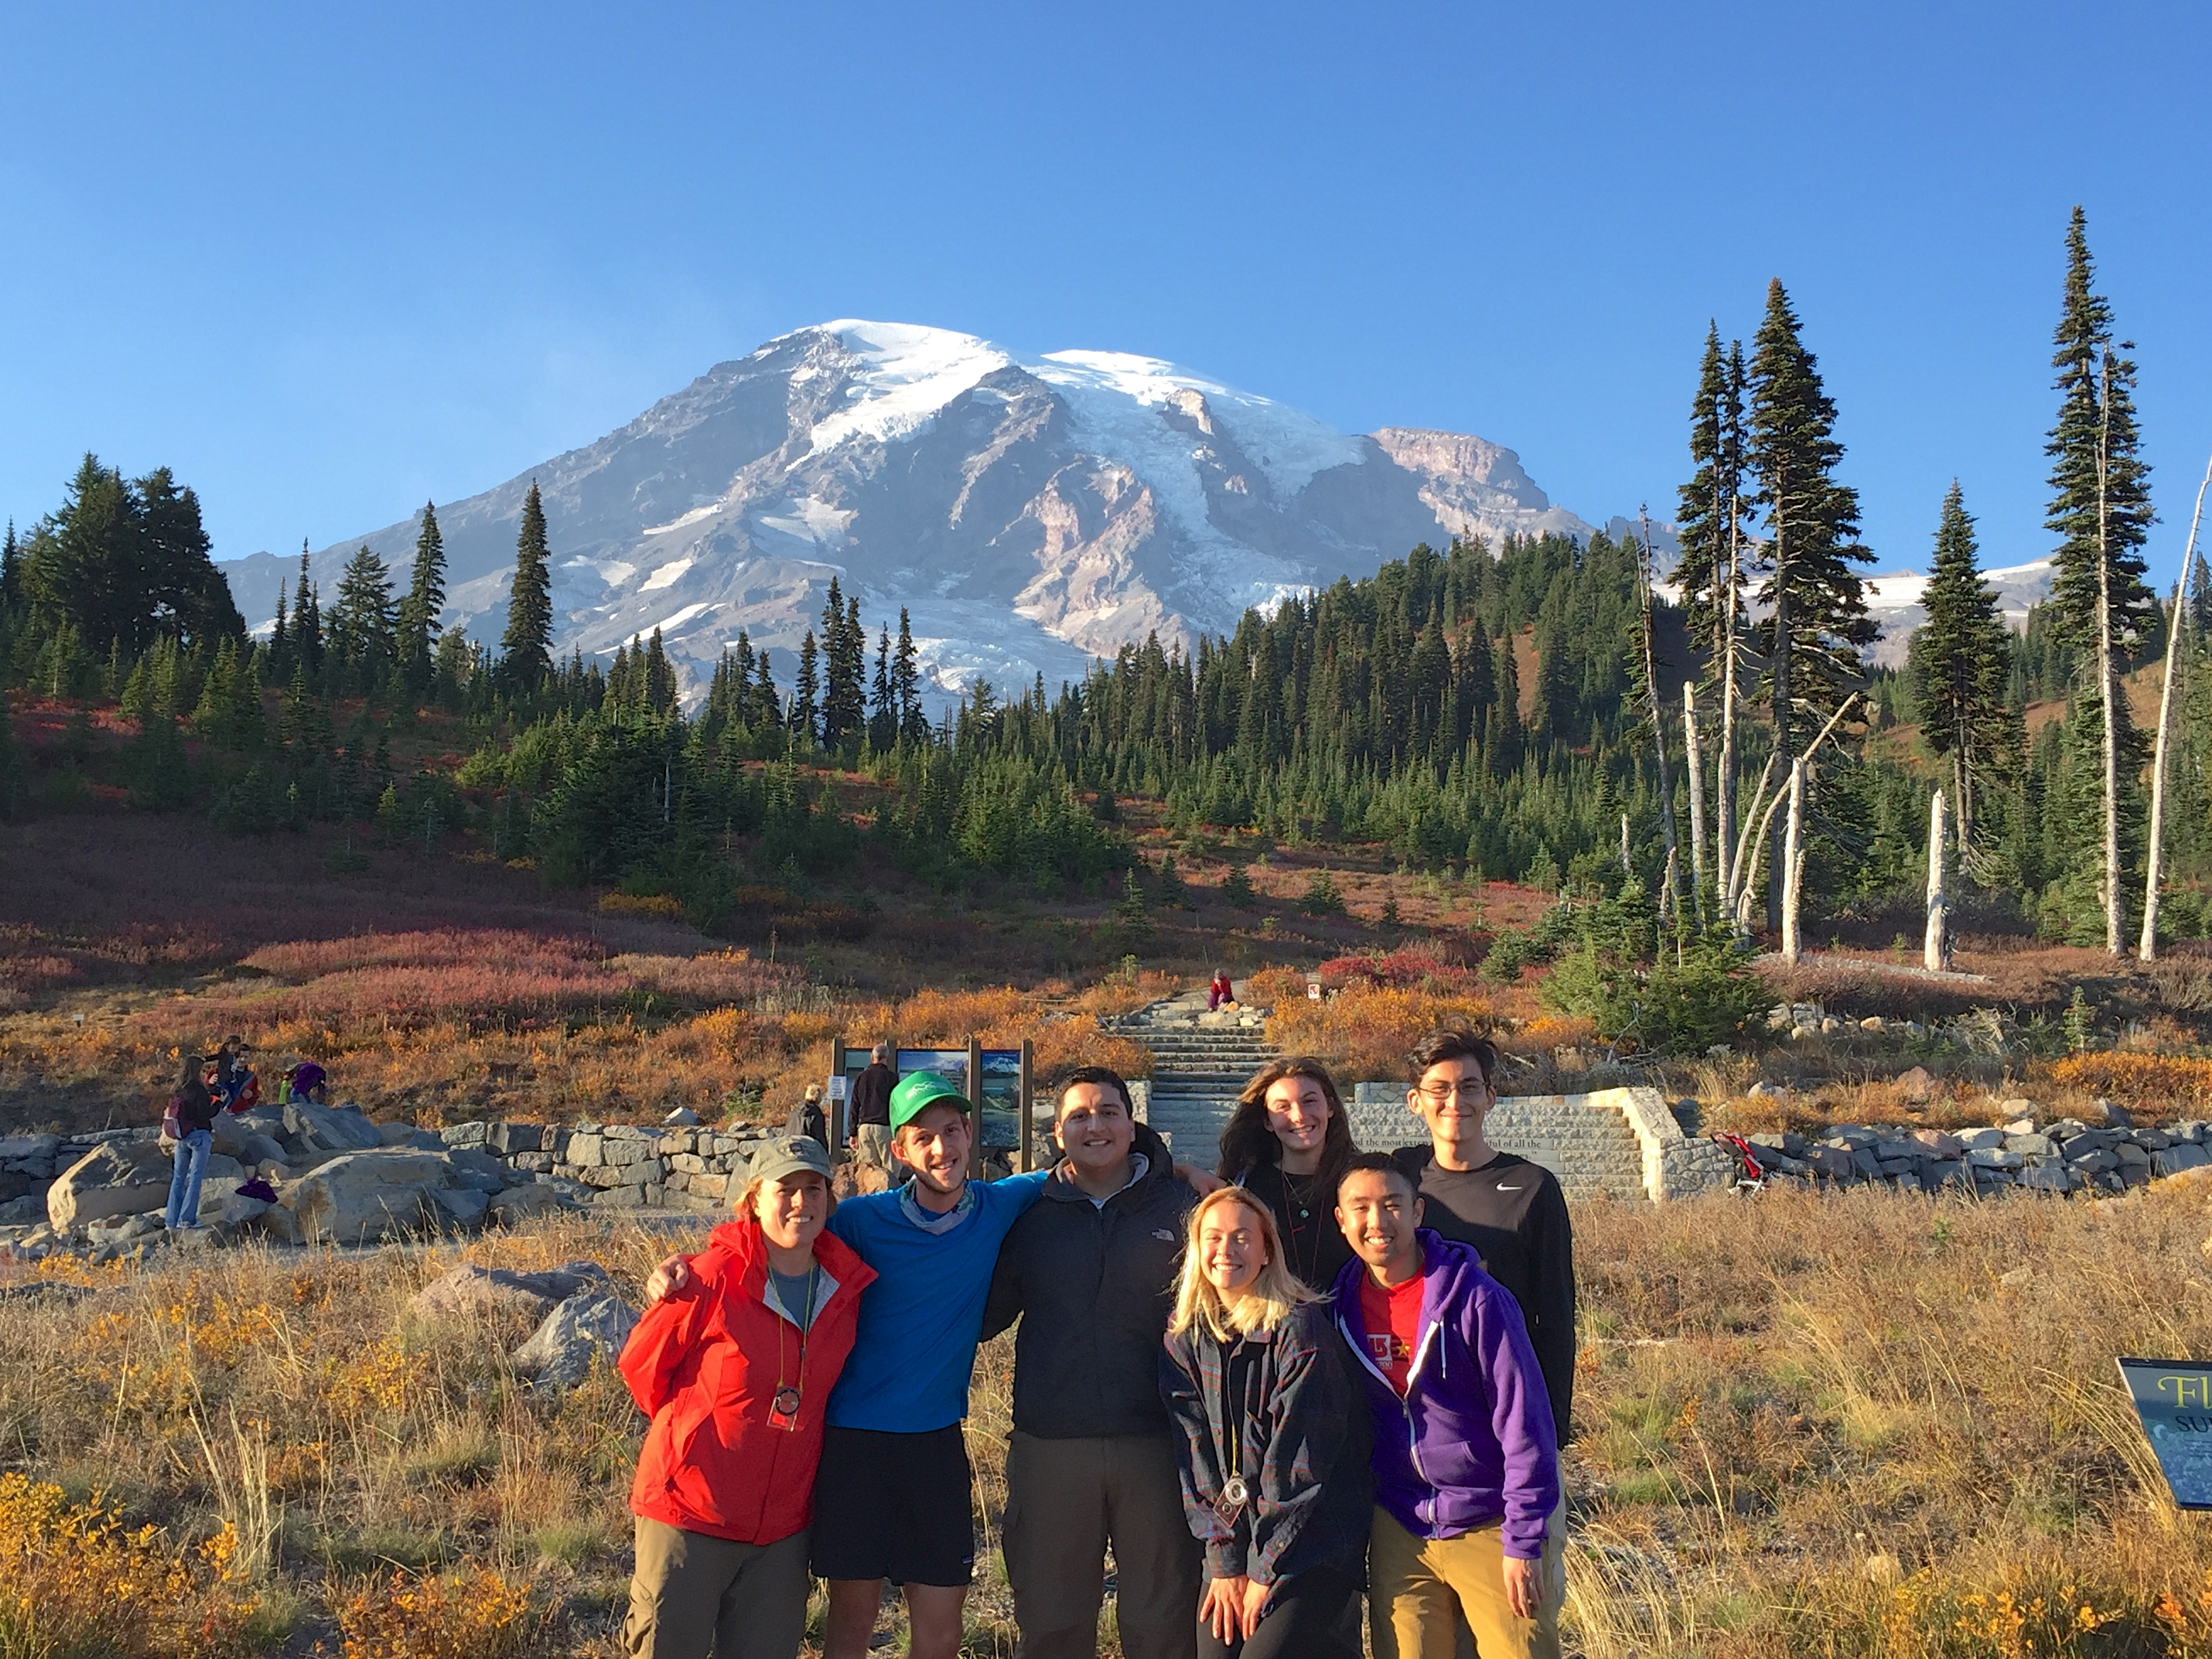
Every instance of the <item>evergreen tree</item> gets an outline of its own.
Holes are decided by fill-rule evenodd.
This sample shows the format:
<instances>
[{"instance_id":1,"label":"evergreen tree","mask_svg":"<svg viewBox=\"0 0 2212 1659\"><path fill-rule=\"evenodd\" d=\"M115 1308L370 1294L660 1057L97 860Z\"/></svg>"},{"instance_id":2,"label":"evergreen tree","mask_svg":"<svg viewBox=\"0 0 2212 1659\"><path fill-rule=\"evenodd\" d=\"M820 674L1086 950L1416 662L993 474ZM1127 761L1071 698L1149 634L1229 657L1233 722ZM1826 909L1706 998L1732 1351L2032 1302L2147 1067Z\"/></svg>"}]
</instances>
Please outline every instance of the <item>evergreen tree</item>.
<instances>
[{"instance_id":1,"label":"evergreen tree","mask_svg":"<svg viewBox=\"0 0 2212 1659\"><path fill-rule=\"evenodd\" d=\"M661 629L657 625L643 653L641 669L643 702L655 714L665 714L676 707L678 692L677 674L665 651Z\"/></svg>"},{"instance_id":2,"label":"evergreen tree","mask_svg":"<svg viewBox=\"0 0 2212 1659\"><path fill-rule=\"evenodd\" d=\"M2020 713L2008 703L2011 644L1994 592L1981 580L1972 518L1964 510L1960 486L1954 480L1943 501L1931 572L1922 599L1927 617L1911 641L1909 673L1924 740L1937 757L1949 757L1960 848L1969 858L1973 854L1977 806L1985 781L2013 775L2020 768L2022 731Z\"/></svg>"},{"instance_id":3,"label":"evergreen tree","mask_svg":"<svg viewBox=\"0 0 2212 1659\"><path fill-rule=\"evenodd\" d=\"M898 727L897 704L891 681L890 635L887 625L880 629L874 671L869 733L871 747L880 752L892 748L896 741Z\"/></svg>"},{"instance_id":4,"label":"evergreen tree","mask_svg":"<svg viewBox=\"0 0 2212 1659\"><path fill-rule=\"evenodd\" d=\"M865 720L865 635L859 622L856 599L848 605L842 592L838 578L831 578L823 614L820 647L824 681L821 707L821 733L823 747L835 752L858 734Z\"/></svg>"},{"instance_id":5,"label":"evergreen tree","mask_svg":"<svg viewBox=\"0 0 2212 1659\"><path fill-rule=\"evenodd\" d=\"M552 671L550 652L553 621L547 527L538 487L534 480L524 501L508 613L501 643L501 672L509 686L520 691L535 693Z\"/></svg>"},{"instance_id":6,"label":"evergreen tree","mask_svg":"<svg viewBox=\"0 0 2212 1659\"><path fill-rule=\"evenodd\" d=\"M101 465L95 455L87 453L68 487L64 505L37 525L23 553L21 579L33 617L46 629L66 623L82 641L96 641L103 651L110 640L119 640L135 653L150 638L150 608L142 605L137 505L121 472Z\"/></svg>"},{"instance_id":7,"label":"evergreen tree","mask_svg":"<svg viewBox=\"0 0 2212 1659\"><path fill-rule=\"evenodd\" d=\"M318 592L310 580L310 556L304 538L293 611L291 641L295 666L304 670L310 684L319 680L324 666L325 647Z\"/></svg>"},{"instance_id":8,"label":"evergreen tree","mask_svg":"<svg viewBox=\"0 0 2212 1659\"><path fill-rule=\"evenodd\" d=\"M304 665L296 665L288 690L279 735L295 764L304 766L327 758L335 742L328 707L314 695L308 683Z\"/></svg>"},{"instance_id":9,"label":"evergreen tree","mask_svg":"<svg viewBox=\"0 0 2212 1659\"><path fill-rule=\"evenodd\" d=\"M896 645L891 667L891 689L897 709L899 733L911 743L927 741L929 727L921 704L916 648L913 639L908 610L902 605Z\"/></svg>"},{"instance_id":10,"label":"evergreen tree","mask_svg":"<svg viewBox=\"0 0 2212 1659\"><path fill-rule=\"evenodd\" d=\"M2141 641L2157 612L2141 553L2153 520L2133 403L2135 366L2124 355L2133 344L2114 341L2111 305L2097 293L2082 209L2075 207L2067 235L2068 266L2053 361L2061 408L2045 448L2053 463L2046 526L2061 538L2054 555L2053 608L2087 671L2080 684L2080 699L2102 728L2102 895L2107 950L2119 954L2124 922L2121 845L2123 780L2130 780L2142 756L2120 684L2129 655Z\"/></svg>"},{"instance_id":11,"label":"evergreen tree","mask_svg":"<svg viewBox=\"0 0 2212 1659\"><path fill-rule=\"evenodd\" d=\"M1844 450L1833 435L1835 413L1782 285L1772 281L1749 373L1747 459L1758 486L1755 501L1765 515L1765 580L1758 598L1770 609L1754 635L1768 664L1765 696L1770 706L1775 752L1788 761L1864 679L1859 651L1874 639L1877 625L1866 615L1863 583L1853 565L1871 562L1871 554L1858 540L1856 492L1832 476ZM1780 852L1784 823L1777 815L1768 908L1771 925L1778 926L1784 861Z\"/></svg>"},{"instance_id":12,"label":"evergreen tree","mask_svg":"<svg viewBox=\"0 0 2212 1659\"><path fill-rule=\"evenodd\" d=\"M14 522L11 517L6 525L4 542L0 542L0 611L14 611L21 602L20 571L21 554Z\"/></svg>"},{"instance_id":13,"label":"evergreen tree","mask_svg":"<svg viewBox=\"0 0 2212 1659\"><path fill-rule=\"evenodd\" d=\"M444 578L446 565L442 540L433 503L426 502L414 557L409 589L399 606L397 620L397 653L400 669L410 694L418 696L428 687L433 673L433 658L445 601Z\"/></svg>"},{"instance_id":14,"label":"evergreen tree","mask_svg":"<svg viewBox=\"0 0 2212 1659\"><path fill-rule=\"evenodd\" d=\"M137 517L137 563L142 574L137 605L150 608L150 631L173 634L194 646L244 635L245 627L227 581L214 564L198 497L190 487L178 487L168 467L159 467L131 486Z\"/></svg>"},{"instance_id":15,"label":"evergreen tree","mask_svg":"<svg viewBox=\"0 0 2212 1659\"><path fill-rule=\"evenodd\" d=\"M1744 600L1743 528L1750 508L1746 495L1745 365L1740 340L1723 356L1716 323L1710 326L1692 418L1691 451L1696 471L1680 492L1678 532L1682 551L1676 577L1693 632L1708 640L1705 678L1717 696L1720 711L1714 830L1715 889L1724 895L1730 890L1730 866L1735 842L1736 718L1741 692Z\"/></svg>"},{"instance_id":16,"label":"evergreen tree","mask_svg":"<svg viewBox=\"0 0 2212 1659\"><path fill-rule=\"evenodd\" d=\"M365 543L344 566L330 617L330 650L343 682L365 694L380 689L394 659L396 625L389 568Z\"/></svg>"},{"instance_id":17,"label":"evergreen tree","mask_svg":"<svg viewBox=\"0 0 2212 1659\"><path fill-rule=\"evenodd\" d=\"M819 738L817 647L815 635L811 629L805 635L800 649L788 724L794 742L804 750L812 750Z\"/></svg>"}]
</instances>

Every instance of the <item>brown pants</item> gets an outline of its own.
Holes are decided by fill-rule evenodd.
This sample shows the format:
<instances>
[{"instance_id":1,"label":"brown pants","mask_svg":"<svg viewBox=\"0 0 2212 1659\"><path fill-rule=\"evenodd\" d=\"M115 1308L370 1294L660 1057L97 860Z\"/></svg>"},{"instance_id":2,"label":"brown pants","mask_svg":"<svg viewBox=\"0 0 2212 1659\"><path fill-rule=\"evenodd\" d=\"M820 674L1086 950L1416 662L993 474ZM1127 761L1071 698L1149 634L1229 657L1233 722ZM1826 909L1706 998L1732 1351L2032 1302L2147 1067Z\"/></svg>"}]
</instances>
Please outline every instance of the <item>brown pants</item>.
<instances>
[{"instance_id":1,"label":"brown pants","mask_svg":"<svg viewBox=\"0 0 2212 1659\"><path fill-rule=\"evenodd\" d=\"M1116 1563L1116 1611L1121 1650L1127 1659L1195 1659L1200 1553L1184 1516L1173 1447L1167 1435L1072 1439L1042 1439L1014 1431L1006 1464L1008 1498L1004 1526L1004 1553L1020 1632L1019 1659L1095 1659L1108 1545Z\"/></svg>"},{"instance_id":2,"label":"brown pants","mask_svg":"<svg viewBox=\"0 0 2212 1659\"><path fill-rule=\"evenodd\" d=\"M623 1642L630 1659L796 1659L803 1639L811 1581L808 1572L808 1534L804 1532L765 1546L724 1540L639 1516L635 1523L635 1565Z\"/></svg>"},{"instance_id":3,"label":"brown pants","mask_svg":"<svg viewBox=\"0 0 2212 1659\"><path fill-rule=\"evenodd\" d=\"M1451 1539L1425 1540L1413 1535L1383 1509L1376 1507L1370 1532L1369 1613L1374 1659L1454 1659L1459 1620L1463 1617L1479 1659L1559 1659L1556 1563L1564 1541L1547 1534L1539 1577L1543 1601L1534 1619L1516 1618L1507 1602L1504 1587L1502 1525L1498 1522Z\"/></svg>"}]
</instances>

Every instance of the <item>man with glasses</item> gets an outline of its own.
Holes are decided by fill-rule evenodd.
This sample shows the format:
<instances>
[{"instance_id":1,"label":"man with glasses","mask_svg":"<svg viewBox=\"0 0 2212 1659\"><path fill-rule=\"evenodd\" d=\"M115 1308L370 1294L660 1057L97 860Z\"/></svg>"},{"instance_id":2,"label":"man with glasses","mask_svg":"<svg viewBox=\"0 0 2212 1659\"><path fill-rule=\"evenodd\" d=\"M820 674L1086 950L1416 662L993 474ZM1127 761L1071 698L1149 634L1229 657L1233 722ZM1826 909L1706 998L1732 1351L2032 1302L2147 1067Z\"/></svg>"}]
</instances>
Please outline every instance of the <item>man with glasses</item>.
<instances>
[{"instance_id":1,"label":"man with glasses","mask_svg":"<svg viewBox=\"0 0 2212 1659\"><path fill-rule=\"evenodd\" d=\"M1422 1039L1409 1057L1413 1080L1407 1103L1431 1129L1431 1145L1398 1149L1391 1158L1415 1184L1429 1229L1474 1248L1486 1272L1509 1291L1520 1308L1545 1386L1559 1447L1567 1444L1575 1367L1575 1296L1571 1231L1565 1200L1555 1176L1542 1166L1491 1146L1484 1133L1485 1121L1497 1097L1492 1086L1498 1052L1489 1040L1466 1030L1439 1030ZM1542 1564L1548 1603L1563 1594L1564 1498L1553 1515Z\"/></svg>"}]
</instances>

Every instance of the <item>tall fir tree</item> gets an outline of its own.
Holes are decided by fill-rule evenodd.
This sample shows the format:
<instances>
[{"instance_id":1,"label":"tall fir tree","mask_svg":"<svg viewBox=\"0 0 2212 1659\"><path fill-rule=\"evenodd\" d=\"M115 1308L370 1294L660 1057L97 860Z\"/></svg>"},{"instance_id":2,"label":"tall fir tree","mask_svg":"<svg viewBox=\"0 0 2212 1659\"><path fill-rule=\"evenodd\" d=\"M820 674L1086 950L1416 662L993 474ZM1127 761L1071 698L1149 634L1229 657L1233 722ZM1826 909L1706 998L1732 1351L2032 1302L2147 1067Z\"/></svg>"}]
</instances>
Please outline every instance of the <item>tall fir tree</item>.
<instances>
[{"instance_id":1,"label":"tall fir tree","mask_svg":"<svg viewBox=\"0 0 2212 1659\"><path fill-rule=\"evenodd\" d=\"M403 679L411 695L420 696L429 685L433 674L433 659L445 601L444 580L446 562L441 534L433 503L426 502L415 552L409 588L398 608L397 653Z\"/></svg>"},{"instance_id":2,"label":"tall fir tree","mask_svg":"<svg viewBox=\"0 0 2212 1659\"><path fill-rule=\"evenodd\" d=\"M888 625L880 628L872 682L869 735L871 747L878 751L890 750L896 743L898 726L896 705L890 677L890 643Z\"/></svg>"},{"instance_id":3,"label":"tall fir tree","mask_svg":"<svg viewBox=\"0 0 2212 1659\"><path fill-rule=\"evenodd\" d=\"M2125 923L2122 846L2124 800L2142 755L2120 687L2128 657L2151 625L2158 607L2144 580L2143 546L2153 519L2133 401L2135 364L2125 356L2133 343L2114 341L2111 306L2097 291L2082 209L2073 210L2066 240L2068 263L2053 360L2061 407L2045 448L2052 462L2047 526L2058 538L2051 602L2084 668L2076 701L2101 727L2101 897L2107 950L2118 956Z\"/></svg>"},{"instance_id":4,"label":"tall fir tree","mask_svg":"<svg viewBox=\"0 0 2212 1659\"><path fill-rule=\"evenodd\" d=\"M1710 325L1692 417L1692 478L1680 488L1678 519L1682 556L1676 576L1692 631L1708 641L1705 680L1719 705L1720 727L1716 772L1713 880L1723 897L1729 892L1735 833L1737 717L1742 690L1745 607L1743 530L1749 508L1746 493L1745 367L1741 340L1723 356L1716 324Z\"/></svg>"},{"instance_id":5,"label":"tall fir tree","mask_svg":"<svg viewBox=\"0 0 2212 1659\"><path fill-rule=\"evenodd\" d=\"M921 705L917 651L912 635L908 609L901 606L897 638L891 669L891 687L898 714L898 732L909 742L918 744L927 740L930 729Z\"/></svg>"},{"instance_id":6,"label":"tall fir tree","mask_svg":"<svg viewBox=\"0 0 2212 1659\"><path fill-rule=\"evenodd\" d=\"M394 660L395 621L390 574L382 559L364 543L344 565L329 619L329 647L343 688L369 695L380 690Z\"/></svg>"},{"instance_id":7,"label":"tall fir tree","mask_svg":"<svg viewBox=\"0 0 2212 1659\"><path fill-rule=\"evenodd\" d=\"M325 654L325 642L318 592L310 577L310 556L304 538L292 617L292 644L295 665L304 669L311 684L318 681L323 671Z\"/></svg>"},{"instance_id":8,"label":"tall fir tree","mask_svg":"<svg viewBox=\"0 0 2212 1659\"><path fill-rule=\"evenodd\" d=\"M1964 509L1960 487L1954 479L1943 501L1930 574L1923 595L1925 620L1911 640L1908 671L1924 741L1936 756L1950 759L1959 845L1970 864L1975 855L1977 822L1985 784L2018 775L2022 761L2021 714L2009 702L2011 643L1995 593L1981 578L1972 517Z\"/></svg>"},{"instance_id":9,"label":"tall fir tree","mask_svg":"<svg viewBox=\"0 0 2212 1659\"><path fill-rule=\"evenodd\" d=\"M643 702L654 714L665 714L676 707L678 694L678 676L665 652L660 627L656 626L645 648L641 664Z\"/></svg>"},{"instance_id":10,"label":"tall fir tree","mask_svg":"<svg viewBox=\"0 0 2212 1659\"><path fill-rule=\"evenodd\" d=\"M793 742L802 750L811 750L819 740L819 713L818 649L815 634L810 629L804 637L800 648L788 721Z\"/></svg>"},{"instance_id":11,"label":"tall fir tree","mask_svg":"<svg viewBox=\"0 0 2212 1659\"><path fill-rule=\"evenodd\" d=\"M0 611L14 611L21 603L20 567L21 553L14 522L11 517L6 525L4 542L0 542Z\"/></svg>"},{"instance_id":12,"label":"tall fir tree","mask_svg":"<svg viewBox=\"0 0 2212 1659\"><path fill-rule=\"evenodd\" d=\"M1876 636L1877 626L1867 614L1862 580L1853 566L1870 562L1872 555L1859 541L1856 492L1833 477L1844 451L1834 435L1835 406L1823 387L1814 356L1802 344L1800 323L1778 279L1771 282L1747 377L1747 463L1758 488L1753 500L1765 516L1765 580L1757 597L1768 611L1753 634L1767 664L1765 695L1769 704L1775 751L1785 766L1865 678L1859 651ZM1784 879L1784 821L1777 815L1768 904L1769 925L1779 927Z\"/></svg>"},{"instance_id":13,"label":"tall fir tree","mask_svg":"<svg viewBox=\"0 0 2212 1659\"><path fill-rule=\"evenodd\" d=\"M509 686L520 692L536 692L551 672L552 611L548 532L539 488L533 479L525 501L520 523L508 614L501 643L501 672Z\"/></svg>"}]
</instances>

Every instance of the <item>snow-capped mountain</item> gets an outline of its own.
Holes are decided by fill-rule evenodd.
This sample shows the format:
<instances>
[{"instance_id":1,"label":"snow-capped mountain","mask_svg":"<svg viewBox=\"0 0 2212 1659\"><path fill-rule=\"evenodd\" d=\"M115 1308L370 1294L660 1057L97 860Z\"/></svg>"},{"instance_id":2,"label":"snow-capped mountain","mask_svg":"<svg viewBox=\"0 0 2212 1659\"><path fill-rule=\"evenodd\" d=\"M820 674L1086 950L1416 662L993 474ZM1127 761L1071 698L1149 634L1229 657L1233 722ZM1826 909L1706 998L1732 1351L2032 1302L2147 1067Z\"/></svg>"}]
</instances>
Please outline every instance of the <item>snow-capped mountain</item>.
<instances>
[{"instance_id":1,"label":"snow-capped mountain","mask_svg":"<svg viewBox=\"0 0 2212 1659\"><path fill-rule=\"evenodd\" d=\"M1883 667L1901 668L1905 663L1911 636L1925 620L1926 613L1921 601L1928 577L1918 572L1898 572L1866 580L1866 597L1869 611L1881 629L1870 653L1874 661ZM2049 599L2054 572L2052 562L2047 559L1982 572L1984 581L1994 591L2001 612L2014 632L2025 631L2029 608Z\"/></svg>"},{"instance_id":2,"label":"snow-capped mountain","mask_svg":"<svg viewBox=\"0 0 2212 1659\"><path fill-rule=\"evenodd\" d=\"M927 672L948 691L982 673L999 685L1080 678L1089 660L1156 632L1165 642L1233 628L1243 611L1460 535L1592 532L1589 524L1551 503L1510 451L1473 435L1395 428L1351 436L1305 413L1151 357L1072 350L1027 360L977 337L937 328L845 319L796 331L711 371L610 435L438 512L448 560L447 624L495 641L502 629L521 503L533 478L543 492L554 557L558 649L601 654L657 626L693 694L740 629L787 653L817 623L830 577L860 599L870 637L908 606ZM327 605L340 565L365 542L405 580L420 519L334 543L312 563ZM294 564L262 554L224 567L246 616L264 621Z\"/></svg>"}]
</instances>

